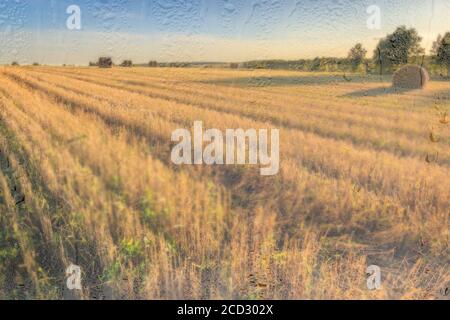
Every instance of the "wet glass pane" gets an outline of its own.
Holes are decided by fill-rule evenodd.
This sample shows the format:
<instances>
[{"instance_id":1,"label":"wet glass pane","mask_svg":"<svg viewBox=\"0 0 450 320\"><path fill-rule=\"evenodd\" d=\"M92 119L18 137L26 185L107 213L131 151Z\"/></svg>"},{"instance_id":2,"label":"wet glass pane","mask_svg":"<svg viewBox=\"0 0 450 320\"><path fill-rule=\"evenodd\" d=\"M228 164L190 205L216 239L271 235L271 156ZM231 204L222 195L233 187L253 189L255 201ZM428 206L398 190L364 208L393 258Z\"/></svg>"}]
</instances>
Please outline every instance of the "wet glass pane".
<instances>
[{"instance_id":1,"label":"wet glass pane","mask_svg":"<svg viewBox=\"0 0 450 320\"><path fill-rule=\"evenodd\" d=\"M449 242L450 188L450 1L388 0L210 0L1 0L0 5L0 299L199 300L447 299L450 293Z\"/></svg>"}]
</instances>

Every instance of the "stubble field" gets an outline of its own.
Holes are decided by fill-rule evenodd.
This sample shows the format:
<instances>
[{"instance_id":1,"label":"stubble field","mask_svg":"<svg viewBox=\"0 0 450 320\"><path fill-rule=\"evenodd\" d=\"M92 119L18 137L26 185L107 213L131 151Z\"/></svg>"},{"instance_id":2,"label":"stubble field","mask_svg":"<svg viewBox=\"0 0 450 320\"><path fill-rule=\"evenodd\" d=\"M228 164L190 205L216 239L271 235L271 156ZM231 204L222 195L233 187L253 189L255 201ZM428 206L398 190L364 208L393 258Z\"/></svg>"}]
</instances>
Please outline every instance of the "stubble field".
<instances>
[{"instance_id":1,"label":"stubble field","mask_svg":"<svg viewBox=\"0 0 450 320\"><path fill-rule=\"evenodd\" d=\"M449 280L450 150L450 81L433 80L424 91L396 91L390 88L390 77L254 70L143 68L119 68L3 67L0 74L0 298L64 298L67 265L74 263L82 268L83 290L76 295L80 298L183 299L441 299ZM189 128L200 119L207 128L280 129L280 173L271 177L262 177L257 166L174 166L170 160L172 132L178 128ZM370 265L379 265L382 272L381 290L368 291L366 269Z\"/></svg>"}]
</instances>

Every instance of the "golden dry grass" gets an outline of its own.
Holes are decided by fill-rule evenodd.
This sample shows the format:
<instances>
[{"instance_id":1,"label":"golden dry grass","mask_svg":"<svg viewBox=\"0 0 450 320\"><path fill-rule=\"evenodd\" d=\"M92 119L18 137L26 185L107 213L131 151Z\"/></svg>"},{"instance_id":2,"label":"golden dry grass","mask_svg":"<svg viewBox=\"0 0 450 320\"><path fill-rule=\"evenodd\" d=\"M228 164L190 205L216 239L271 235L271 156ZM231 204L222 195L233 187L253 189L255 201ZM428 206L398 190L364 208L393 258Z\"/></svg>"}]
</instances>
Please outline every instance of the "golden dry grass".
<instances>
[{"instance_id":1,"label":"golden dry grass","mask_svg":"<svg viewBox=\"0 0 450 320\"><path fill-rule=\"evenodd\" d=\"M344 78L338 74L240 70L147 68L111 69L33 67L0 69L0 298L64 298L65 268L72 262L83 268L83 289L78 298L173 299L440 299L440 289L449 281L450 133L447 115L450 111L450 82L431 81L425 91L393 91L386 79L354 76ZM198 167L176 167L170 163L171 132L178 128L190 128L196 120L202 120L207 128L279 128L281 133L280 173L273 177L260 177L258 168L248 166ZM371 291L366 288L366 267L372 264L381 266L383 279L382 290Z\"/></svg>"}]
</instances>

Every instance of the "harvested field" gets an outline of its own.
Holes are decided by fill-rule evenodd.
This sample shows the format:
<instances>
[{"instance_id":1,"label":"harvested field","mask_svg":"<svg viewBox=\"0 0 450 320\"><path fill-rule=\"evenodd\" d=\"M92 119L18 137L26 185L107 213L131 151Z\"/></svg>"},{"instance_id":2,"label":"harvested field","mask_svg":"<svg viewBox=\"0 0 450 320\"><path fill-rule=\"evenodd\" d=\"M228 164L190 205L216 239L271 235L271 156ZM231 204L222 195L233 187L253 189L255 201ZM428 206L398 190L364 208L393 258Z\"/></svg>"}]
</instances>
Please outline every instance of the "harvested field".
<instances>
[{"instance_id":1,"label":"harvested field","mask_svg":"<svg viewBox=\"0 0 450 320\"><path fill-rule=\"evenodd\" d=\"M392 90L390 78L366 77L333 73L305 73L284 71L166 68L64 68L37 66L32 67L1 67L0 77L0 298L59 298L64 297L65 269L72 262L83 268L83 289L79 298L174 299L440 299L442 286L450 280L449 257L450 173L450 82L430 80L425 90ZM263 177L256 166L176 166L170 161L171 133L178 128L189 128L200 119L207 128L280 128L280 171L276 176ZM382 290L371 291L366 288L366 268L370 265L380 265L383 275Z\"/></svg>"}]
</instances>

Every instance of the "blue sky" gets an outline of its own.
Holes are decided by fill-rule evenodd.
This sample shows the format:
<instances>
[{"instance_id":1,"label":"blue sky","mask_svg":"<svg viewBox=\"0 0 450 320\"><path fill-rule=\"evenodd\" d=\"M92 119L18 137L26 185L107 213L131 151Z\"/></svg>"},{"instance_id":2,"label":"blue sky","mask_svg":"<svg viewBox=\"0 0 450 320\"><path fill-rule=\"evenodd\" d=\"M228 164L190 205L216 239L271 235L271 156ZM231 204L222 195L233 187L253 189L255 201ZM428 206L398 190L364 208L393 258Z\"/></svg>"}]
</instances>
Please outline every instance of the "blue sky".
<instances>
[{"instance_id":1,"label":"blue sky","mask_svg":"<svg viewBox=\"0 0 450 320\"><path fill-rule=\"evenodd\" d=\"M13 59L23 63L37 62L51 64L84 64L100 55L111 55L115 60L130 59L136 62L145 62L150 60L167 61L238 61L273 58L289 59L310 58L317 56L344 56L353 43L362 42L371 53L379 38L394 30L396 26L403 24L417 29L424 39L422 44L428 50L439 33L450 31L450 0L231 0L31 0L0 0L0 63L10 63ZM74 4L81 8L82 30L67 30L66 21L69 16L66 12L67 7ZM366 23L369 16L366 10L372 4L381 8L381 30L368 29Z\"/></svg>"}]
</instances>

